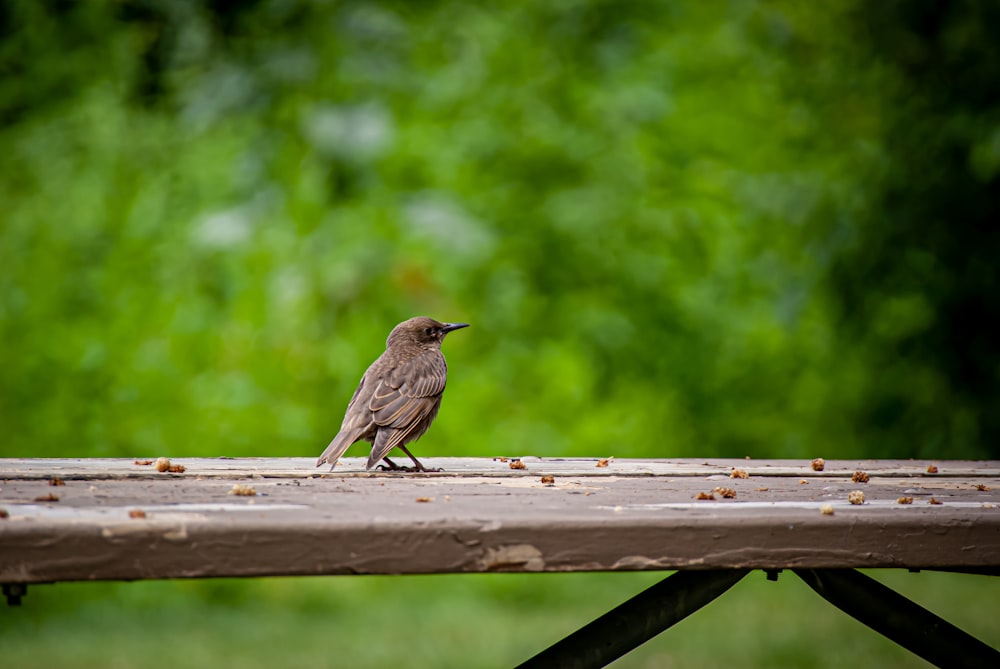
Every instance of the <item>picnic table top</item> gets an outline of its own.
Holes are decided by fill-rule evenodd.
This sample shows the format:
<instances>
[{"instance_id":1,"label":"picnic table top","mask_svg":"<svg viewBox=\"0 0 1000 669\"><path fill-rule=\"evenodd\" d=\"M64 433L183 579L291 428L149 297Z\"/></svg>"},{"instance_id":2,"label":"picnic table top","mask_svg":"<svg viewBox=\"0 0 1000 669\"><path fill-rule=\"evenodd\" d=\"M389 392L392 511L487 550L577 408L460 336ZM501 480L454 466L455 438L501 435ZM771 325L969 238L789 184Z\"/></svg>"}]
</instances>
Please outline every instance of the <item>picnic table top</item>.
<instances>
[{"instance_id":1,"label":"picnic table top","mask_svg":"<svg viewBox=\"0 0 1000 669\"><path fill-rule=\"evenodd\" d=\"M344 458L332 473L307 458L176 458L184 473L157 472L154 465L131 459L0 459L0 582L7 584L72 580L285 575L697 569L900 567L918 569L997 570L1000 566L1000 461L827 460L822 471L815 471L808 460L664 459L524 458L426 458L424 464L445 470L437 473L365 472L362 458ZM855 490L864 493L864 503L852 504L848 498Z\"/></svg>"}]
</instances>

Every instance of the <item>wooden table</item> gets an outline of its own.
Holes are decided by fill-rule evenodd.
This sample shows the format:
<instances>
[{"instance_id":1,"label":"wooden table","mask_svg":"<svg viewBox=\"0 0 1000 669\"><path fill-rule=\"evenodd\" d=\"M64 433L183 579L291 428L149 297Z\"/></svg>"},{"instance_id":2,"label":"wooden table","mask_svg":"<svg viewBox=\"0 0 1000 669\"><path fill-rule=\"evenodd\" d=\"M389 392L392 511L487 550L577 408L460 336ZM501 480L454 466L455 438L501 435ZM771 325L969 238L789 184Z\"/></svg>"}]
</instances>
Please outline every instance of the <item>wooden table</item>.
<instances>
[{"instance_id":1,"label":"wooden table","mask_svg":"<svg viewBox=\"0 0 1000 669\"><path fill-rule=\"evenodd\" d=\"M969 666L1000 666L1000 654L852 569L857 568L938 569L1000 575L1000 461L828 461L820 472L807 461L757 460L612 460L519 458L430 458L424 463L445 471L425 474L365 472L361 458L345 458L332 473L303 458L176 458L184 473L157 472L155 465L120 459L0 459L0 580L11 604L18 602L28 584L80 580L287 575L441 573L507 571L681 570L530 661L524 666L602 666L717 597L752 569L792 570L833 603L932 662L953 667L956 652L971 659ZM863 503L851 503L851 494L863 493Z\"/></svg>"}]
</instances>

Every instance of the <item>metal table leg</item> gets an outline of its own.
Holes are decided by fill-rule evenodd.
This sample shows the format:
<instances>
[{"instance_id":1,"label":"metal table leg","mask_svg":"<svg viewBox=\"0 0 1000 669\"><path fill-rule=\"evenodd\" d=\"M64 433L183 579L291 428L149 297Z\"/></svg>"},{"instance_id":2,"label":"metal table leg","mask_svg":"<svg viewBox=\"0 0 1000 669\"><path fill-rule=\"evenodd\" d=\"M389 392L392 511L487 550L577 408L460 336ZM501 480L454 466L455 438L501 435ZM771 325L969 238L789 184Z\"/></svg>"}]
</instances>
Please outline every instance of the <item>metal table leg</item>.
<instances>
[{"instance_id":1,"label":"metal table leg","mask_svg":"<svg viewBox=\"0 0 1000 669\"><path fill-rule=\"evenodd\" d=\"M553 667L564 669L586 669L603 667L634 649L707 604L725 592L747 574L748 570L678 571L520 665L520 669L549 669Z\"/></svg>"},{"instance_id":2,"label":"metal table leg","mask_svg":"<svg viewBox=\"0 0 1000 669\"><path fill-rule=\"evenodd\" d=\"M1000 667L1000 653L996 650L875 580L851 569L825 569L811 570L797 569L793 571L819 594L831 603L859 621L936 666L952 668L981 667L985 669Z\"/></svg>"}]
</instances>

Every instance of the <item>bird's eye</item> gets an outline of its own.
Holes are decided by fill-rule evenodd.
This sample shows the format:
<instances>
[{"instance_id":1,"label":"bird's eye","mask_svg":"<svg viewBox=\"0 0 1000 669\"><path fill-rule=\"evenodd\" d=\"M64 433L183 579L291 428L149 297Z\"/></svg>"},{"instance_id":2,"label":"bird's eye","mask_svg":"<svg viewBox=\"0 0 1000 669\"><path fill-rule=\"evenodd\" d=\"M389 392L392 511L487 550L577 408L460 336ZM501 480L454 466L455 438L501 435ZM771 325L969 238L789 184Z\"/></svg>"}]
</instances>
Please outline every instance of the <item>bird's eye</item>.
<instances>
[{"instance_id":1,"label":"bird's eye","mask_svg":"<svg viewBox=\"0 0 1000 669\"><path fill-rule=\"evenodd\" d=\"M425 329L425 333L428 335L432 335L433 333L433 328L428 327L428 328Z\"/></svg>"}]
</instances>

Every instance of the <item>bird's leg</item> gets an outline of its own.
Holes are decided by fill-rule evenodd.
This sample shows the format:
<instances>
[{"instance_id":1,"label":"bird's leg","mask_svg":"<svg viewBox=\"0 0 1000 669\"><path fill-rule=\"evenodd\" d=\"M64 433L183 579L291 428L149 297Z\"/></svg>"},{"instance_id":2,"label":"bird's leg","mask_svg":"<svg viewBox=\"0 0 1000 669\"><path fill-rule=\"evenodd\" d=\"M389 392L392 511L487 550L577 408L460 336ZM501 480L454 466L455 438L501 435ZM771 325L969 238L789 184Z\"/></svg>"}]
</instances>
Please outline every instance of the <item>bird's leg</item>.
<instances>
[{"instance_id":1,"label":"bird's leg","mask_svg":"<svg viewBox=\"0 0 1000 669\"><path fill-rule=\"evenodd\" d=\"M385 471L405 471L409 468L399 466L387 457L383 457L383 461L387 464L379 464L378 469Z\"/></svg>"},{"instance_id":2,"label":"bird's leg","mask_svg":"<svg viewBox=\"0 0 1000 669\"><path fill-rule=\"evenodd\" d=\"M439 472L444 470L437 468L427 468L414 457L405 446L400 445L399 448L413 461L414 467L412 471L427 472Z\"/></svg>"}]
</instances>

